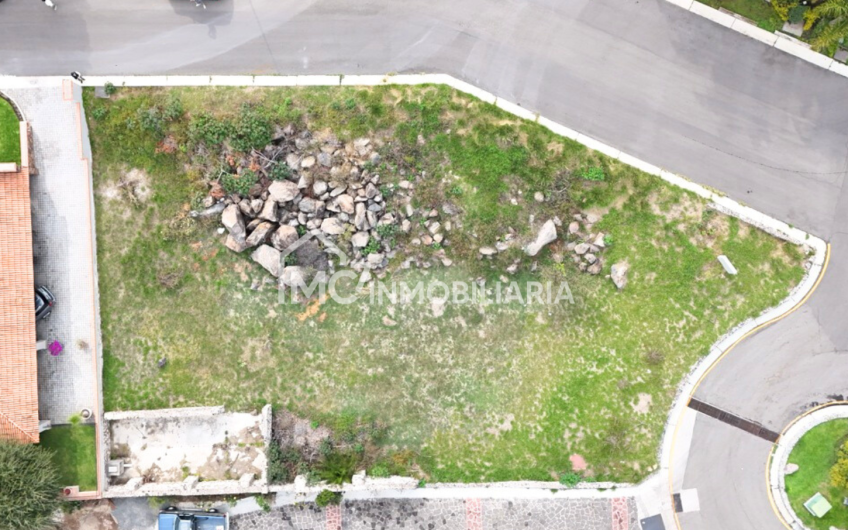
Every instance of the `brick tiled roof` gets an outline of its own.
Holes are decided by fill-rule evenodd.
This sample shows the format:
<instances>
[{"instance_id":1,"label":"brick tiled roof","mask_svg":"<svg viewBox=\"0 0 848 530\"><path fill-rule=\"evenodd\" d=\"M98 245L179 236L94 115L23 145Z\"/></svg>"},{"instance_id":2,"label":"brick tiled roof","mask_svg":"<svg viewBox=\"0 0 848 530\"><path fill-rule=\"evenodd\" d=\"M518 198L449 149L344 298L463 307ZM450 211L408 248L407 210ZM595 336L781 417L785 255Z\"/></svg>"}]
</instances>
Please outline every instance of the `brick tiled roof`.
<instances>
[{"instance_id":1,"label":"brick tiled roof","mask_svg":"<svg viewBox=\"0 0 848 530\"><path fill-rule=\"evenodd\" d=\"M34 287L29 172L26 166L16 173L0 173L0 438L32 443L39 442L36 337L34 307Z\"/></svg>"}]
</instances>

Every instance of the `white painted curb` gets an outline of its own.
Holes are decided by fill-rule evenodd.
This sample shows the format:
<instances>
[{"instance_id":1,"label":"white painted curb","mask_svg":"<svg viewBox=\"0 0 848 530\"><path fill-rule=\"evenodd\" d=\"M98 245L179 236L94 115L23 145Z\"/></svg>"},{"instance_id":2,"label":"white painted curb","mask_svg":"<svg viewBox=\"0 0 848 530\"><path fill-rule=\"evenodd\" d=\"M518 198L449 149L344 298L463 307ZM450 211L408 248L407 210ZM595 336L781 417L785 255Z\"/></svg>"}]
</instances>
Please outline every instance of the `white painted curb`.
<instances>
[{"instance_id":1,"label":"white painted curb","mask_svg":"<svg viewBox=\"0 0 848 530\"><path fill-rule=\"evenodd\" d=\"M848 405L834 405L824 407L802 417L784 432L773 449L770 460L769 477L769 487L776 506L784 520L790 525L793 530L809 530L799 519L790 505L785 489L785 477L784 470L789 461L790 454L801 437L811 429L821 424L835 419L848 418ZM840 509L841 505L833 508Z\"/></svg>"},{"instance_id":2,"label":"white painted curb","mask_svg":"<svg viewBox=\"0 0 848 530\"><path fill-rule=\"evenodd\" d=\"M658 177L673 185L683 188L709 201L712 207L787 241L809 247L813 253L809 270L797 287L777 306L735 327L712 346L708 355L699 361L681 383L667 421L660 449L660 481L669 478L671 452L675 431L697 381L721 356L732 345L751 330L792 310L812 289L823 268L828 245L820 239L680 176L625 153L604 143L541 116L529 110L446 74L422 74L418 75L299 76L89 76L83 86L104 86L107 82L117 86L260 86L271 87L290 86L355 86L443 84L492 104L519 117L536 122L552 131L626 164ZM427 492L439 490L453 491L470 488L481 488L491 491L511 491L513 497L518 490L539 490L564 489L559 483L516 481L498 488L498 483L469 485L460 488L455 484L427 485ZM57 86L64 77L25 78L0 75L0 87ZM597 488L615 488L621 496L621 490L635 492L629 484L585 483L568 493L575 496L579 490L603 497ZM397 489L382 490L378 488L347 486L345 493L361 495L408 496ZM264 487L264 491L299 493L293 485ZM651 480L656 473L644 481Z\"/></svg>"},{"instance_id":3,"label":"white painted curb","mask_svg":"<svg viewBox=\"0 0 848 530\"><path fill-rule=\"evenodd\" d=\"M666 0L667 2L682 8L692 13L712 21L739 33L797 57L805 61L848 78L848 66L811 49L804 43L783 34L776 32L772 33L762 29L742 19L716 9L695 0Z\"/></svg>"}]
</instances>

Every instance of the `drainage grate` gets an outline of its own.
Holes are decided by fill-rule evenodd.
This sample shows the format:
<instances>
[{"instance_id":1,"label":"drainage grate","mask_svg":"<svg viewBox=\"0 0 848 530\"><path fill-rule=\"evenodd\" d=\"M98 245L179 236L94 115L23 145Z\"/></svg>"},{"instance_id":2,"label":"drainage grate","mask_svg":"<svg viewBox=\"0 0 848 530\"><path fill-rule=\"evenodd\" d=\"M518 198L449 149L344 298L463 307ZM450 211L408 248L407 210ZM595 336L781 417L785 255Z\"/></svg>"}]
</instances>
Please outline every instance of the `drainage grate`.
<instances>
[{"instance_id":1,"label":"drainage grate","mask_svg":"<svg viewBox=\"0 0 848 530\"><path fill-rule=\"evenodd\" d=\"M700 401L694 398L691 398L688 405L692 409L749 433L766 440L774 443L778 440L779 434L766 428L759 424L750 421Z\"/></svg>"}]
</instances>

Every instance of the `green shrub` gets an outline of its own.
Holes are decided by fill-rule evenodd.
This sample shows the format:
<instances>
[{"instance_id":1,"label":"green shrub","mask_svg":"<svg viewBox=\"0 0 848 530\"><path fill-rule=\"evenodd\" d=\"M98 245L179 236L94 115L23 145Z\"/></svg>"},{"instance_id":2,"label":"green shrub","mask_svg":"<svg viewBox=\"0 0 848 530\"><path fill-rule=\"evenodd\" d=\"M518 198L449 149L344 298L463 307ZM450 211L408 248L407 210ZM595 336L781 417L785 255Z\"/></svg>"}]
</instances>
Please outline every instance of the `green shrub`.
<instances>
[{"instance_id":1,"label":"green shrub","mask_svg":"<svg viewBox=\"0 0 848 530\"><path fill-rule=\"evenodd\" d=\"M241 174L223 174L220 179L220 184L228 194L236 193L243 197L248 195L251 188L258 180L257 174L251 170L247 169L244 169Z\"/></svg>"},{"instance_id":2,"label":"green shrub","mask_svg":"<svg viewBox=\"0 0 848 530\"><path fill-rule=\"evenodd\" d=\"M111 96L113 95L117 92L117 88L113 83L109 82L106 82L104 86L104 91L107 96Z\"/></svg>"},{"instance_id":3,"label":"green shrub","mask_svg":"<svg viewBox=\"0 0 848 530\"><path fill-rule=\"evenodd\" d=\"M772 6L780 18L785 21L789 21L789 14L792 9L800 4L800 0L772 0Z\"/></svg>"},{"instance_id":4,"label":"green shrub","mask_svg":"<svg viewBox=\"0 0 848 530\"><path fill-rule=\"evenodd\" d=\"M788 10L788 22L795 24L800 23L804 21L805 15L809 8L808 6L801 5L797 5Z\"/></svg>"},{"instance_id":5,"label":"green shrub","mask_svg":"<svg viewBox=\"0 0 848 530\"><path fill-rule=\"evenodd\" d=\"M191 142L195 144L204 144L210 149L219 147L224 141L228 139L232 132L232 124L225 120L219 120L208 114L203 113L191 119L189 126L188 135Z\"/></svg>"},{"instance_id":6,"label":"green shrub","mask_svg":"<svg viewBox=\"0 0 848 530\"><path fill-rule=\"evenodd\" d=\"M375 239L371 238L365 247L361 250L363 257L368 255L380 251L380 242Z\"/></svg>"},{"instance_id":7,"label":"green shrub","mask_svg":"<svg viewBox=\"0 0 848 530\"><path fill-rule=\"evenodd\" d=\"M270 503L267 498L263 495L257 495L256 498L256 502L259 507L265 512L271 512L271 507Z\"/></svg>"},{"instance_id":8,"label":"green shrub","mask_svg":"<svg viewBox=\"0 0 848 530\"><path fill-rule=\"evenodd\" d=\"M832 486L845 489L848 488L848 440L837 450L837 460L830 470L829 475L829 479Z\"/></svg>"},{"instance_id":9,"label":"green shrub","mask_svg":"<svg viewBox=\"0 0 848 530\"><path fill-rule=\"evenodd\" d=\"M185 112L180 97L175 93L171 92L168 96L167 101L162 112L164 118L169 121L175 121L181 118Z\"/></svg>"},{"instance_id":10,"label":"green shrub","mask_svg":"<svg viewBox=\"0 0 848 530\"><path fill-rule=\"evenodd\" d=\"M268 461L268 479L271 484L283 484L292 482L297 474L299 473L303 463L302 456L298 450L294 448L283 449L275 442L269 445L266 453Z\"/></svg>"},{"instance_id":11,"label":"green shrub","mask_svg":"<svg viewBox=\"0 0 848 530\"><path fill-rule=\"evenodd\" d=\"M577 176L578 176L586 180L595 181L601 181L605 180L605 172L601 167L595 166L587 167L581 169L576 172Z\"/></svg>"},{"instance_id":12,"label":"green shrub","mask_svg":"<svg viewBox=\"0 0 848 530\"><path fill-rule=\"evenodd\" d=\"M292 171L290 167L284 162L276 162L269 171L269 175L272 180L279 181L285 180L289 179L292 175Z\"/></svg>"},{"instance_id":13,"label":"green shrub","mask_svg":"<svg viewBox=\"0 0 848 530\"><path fill-rule=\"evenodd\" d=\"M351 482L352 477L356 470L358 459L357 455L353 453L333 452L326 456L319 466L318 473L320 478L330 484L339 485L347 482Z\"/></svg>"},{"instance_id":14,"label":"green shrub","mask_svg":"<svg viewBox=\"0 0 848 530\"><path fill-rule=\"evenodd\" d=\"M99 121L106 117L108 113L108 109L104 106L97 106L92 109L91 114L92 118Z\"/></svg>"},{"instance_id":15,"label":"green shrub","mask_svg":"<svg viewBox=\"0 0 848 530\"><path fill-rule=\"evenodd\" d=\"M0 505L0 526L5 529L14 530L38 530L53 526L52 521L53 515L60 507L62 501L59 496L61 490L58 471L54 463L50 452L38 446L7 441L0 441Z\"/></svg>"},{"instance_id":16,"label":"green shrub","mask_svg":"<svg viewBox=\"0 0 848 530\"><path fill-rule=\"evenodd\" d=\"M139 108L137 111L137 119L142 128L147 131L157 133L161 133L163 129L164 119L160 110L158 107L151 107L147 108Z\"/></svg>"},{"instance_id":17,"label":"green shrub","mask_svg":"<svg viewBox=\"0 0 848 530\"><path fill-rule=\"evenodd\" d=\"M561 474L560 478L559 483L569 488L572 488L578 485L582 480L582 476L578 473L573 471L569 471Z\"/></svg>"},{"instance_id":18,"label":"green shrub","mask_svg":"<svg viewBox=\"0 0 848 530\"><path fill-rule=\"evenodd\" d=\"M269 143L272 138L272 128L270 122L262 115L248 107L243 107L241 114L236 122L232 142L232 147L236 150L242 152L247 152L253 149L260 149Z\"/></svg>"},{"instance_id":19,"label":"green shrub","mask_svg":"<svg viewBox=\"0 0 848 530\"><path fill-rule=\"evenodd\" d=\"M341 503L343 495L341 492L336 492L325 489L324 488L317 496L315 501L317 506L323 508L329 505L338 505Z\"/></svg>"},{"instance_id":20,"label":"green shrub","mask_svg":"<svg viewBox=\"0 0 848 530\"><path fill-rule=\"evenodd\" d=\"M376 464L369 470L367 474L372 477L379 478L386 478L391 476L390 472L387 466L380 464Z\"/></svg>"}]
</instances>

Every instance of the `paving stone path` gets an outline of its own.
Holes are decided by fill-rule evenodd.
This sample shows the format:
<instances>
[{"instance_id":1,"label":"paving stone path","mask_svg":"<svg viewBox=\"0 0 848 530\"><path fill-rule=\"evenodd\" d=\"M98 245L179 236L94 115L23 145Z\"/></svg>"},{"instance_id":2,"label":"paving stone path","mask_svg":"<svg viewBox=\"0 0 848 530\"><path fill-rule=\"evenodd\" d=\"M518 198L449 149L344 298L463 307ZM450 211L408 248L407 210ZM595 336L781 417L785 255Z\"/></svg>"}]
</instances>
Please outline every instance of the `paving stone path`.
<instances>
[{"instance_id":1,"label":"paving stone path","mask_svg":"<svg viewBox=\"0 0 848 530\"><path fill-rule=\"evenodd\" d=\"M284 529L307 530L380 530L399 529L422 530L514 530L523 529L542 530L546 529L569 530L638 530L636 503L633 498L617 498L541 500L457 499L395 499L343 502L341 506L323 510L310 503L275 508L269 512L256 512L232 517L230 526L234 530L273 530Z\"/></svg>"}]
</instances>

